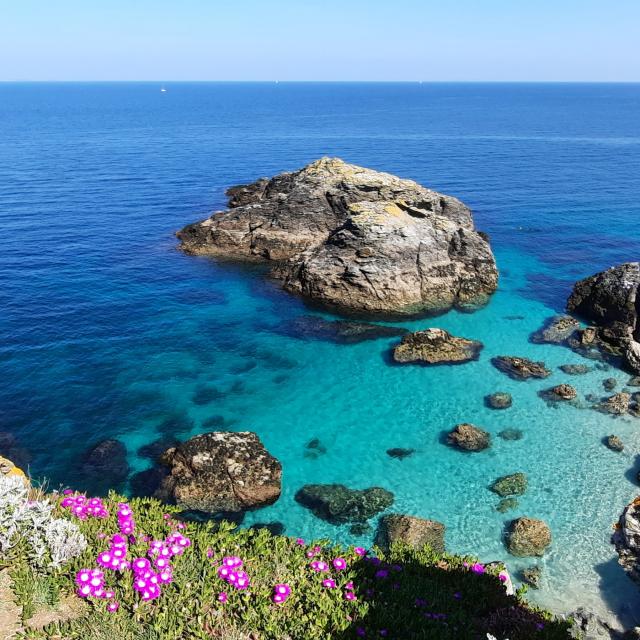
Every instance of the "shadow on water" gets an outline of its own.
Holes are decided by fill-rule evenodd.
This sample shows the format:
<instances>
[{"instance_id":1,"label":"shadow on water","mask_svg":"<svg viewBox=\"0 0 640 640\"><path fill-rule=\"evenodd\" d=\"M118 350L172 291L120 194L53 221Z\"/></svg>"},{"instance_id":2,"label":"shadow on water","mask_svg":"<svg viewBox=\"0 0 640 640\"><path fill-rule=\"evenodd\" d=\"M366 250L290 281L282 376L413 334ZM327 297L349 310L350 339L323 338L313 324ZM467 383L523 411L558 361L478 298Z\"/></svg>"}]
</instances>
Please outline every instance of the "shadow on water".
<instances>
[{"instance_id":1,"label":"shadow on water","mask_svg":"<svg viewBox=\"0 0 640 640\"><path fill-rule=\"evenodd\" d=\"M564 313L566 310L566 303L571 291L573 285L573 281L556 277L546 273L531 273L526 275L527 285L517 291L524 297L540 301L558 313Z\"/></svg>"},{"instance_id":2,"label":"shadow on water","mask_svg":"<svg viewBox=\"0 0 640 640\"><path fill-rule=\"evenodd\" d=\"M617 561L617 557L612 557L611 559L595 566L595 570L599 577L600 595L611 611L616 612L625 629L630 629L640 625L640 589L630 589L631 581Z\"/></svg>"}]
</instances>

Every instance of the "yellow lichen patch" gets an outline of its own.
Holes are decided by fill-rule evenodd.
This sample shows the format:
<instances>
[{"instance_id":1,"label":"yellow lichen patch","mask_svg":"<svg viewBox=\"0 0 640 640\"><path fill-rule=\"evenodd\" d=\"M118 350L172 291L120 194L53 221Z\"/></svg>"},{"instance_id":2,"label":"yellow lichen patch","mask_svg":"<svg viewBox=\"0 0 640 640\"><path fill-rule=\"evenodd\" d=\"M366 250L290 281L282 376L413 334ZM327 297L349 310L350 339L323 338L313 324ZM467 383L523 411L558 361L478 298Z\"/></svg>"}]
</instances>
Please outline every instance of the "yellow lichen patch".
<instances>
[{"instance_id":1,"label":"yellow lichen patch","mask_svg":"<svg viewBox=\"0 0 640 640\"><path fill-rule=\"evenodd\" d=\"M0 456L0 474L8 476L16 476L24 479L25 484L30 484L26 475L23 470L18 467L12 462L5 458Z\"/></svg>"},{"instance_id":2,"label":"yellow lichen patch","mask_svg":"<svg viewBox=\"0 0 640 640\"><path fill-rule=\"evenodd\" d=\"M402 209L395 203L389 203L384 206L384 211L391 215L397 216L401 216L404 213Z\"/></svg>"}]
</instances>

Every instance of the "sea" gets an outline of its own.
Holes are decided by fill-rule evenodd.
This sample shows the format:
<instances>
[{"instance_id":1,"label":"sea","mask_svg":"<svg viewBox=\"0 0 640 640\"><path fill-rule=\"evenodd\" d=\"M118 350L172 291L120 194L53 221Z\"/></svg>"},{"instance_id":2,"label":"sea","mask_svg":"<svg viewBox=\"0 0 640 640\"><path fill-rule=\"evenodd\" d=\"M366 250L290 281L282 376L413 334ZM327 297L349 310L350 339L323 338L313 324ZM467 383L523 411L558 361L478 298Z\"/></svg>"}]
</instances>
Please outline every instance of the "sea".
<instances>
[{"instance_id":1,"label":"sea","mask_svg":"<svg viewBox=\"0 0 640 640\"><path fill-rule=\"evenodd\" d=\"M108 437L124 443L131 472L119 488L129 494L139 491L138 476L154 464L138 450L159 439L183 439L212 430L254 431L283 465L283 496L272 506L246 514L240 526L268 524L292 536L371 545L375 528L358 535L319 519L295 501L295 493L306 483L342 483L353 488L384 487L395 494L394 511L445 522L447 550L505 563L517 581L522 568L541 567L541 589L528 591L532 601L563 614L582 606L619 625L640 624L640 591L622 572L609 539L624 505L640 493L636 479L640 450L640 419L607 416L591 409L584 395L604 396L603 380L613 376L624 389L630 374L615 368L605 370L563 347L531 343L530 334L563 309L574 281L608 267L640 258L640 84L186 83L135 83L2 83L0 92L0 454L9 452L52 487L69 486L90 492L103 490L104 478L86 463L86 450ZM484 309L394 323L412 330L436 327L485 343L479 360L460 366L392 366L389 355L397 337L344 345L296 331L302 316L338 319L281 290L263 267L182 254L174 232L225 207L227 187L299 168L324 155L416 180L427 187L458 197L472 208L477 228L489 234L500 273L499 289ZM522 515L544 519L551 526L554 541L543 559L517 558L508 555L502 539L508 521ZM494 368L489 361L499 354L543 360L554 373L547 380L516 382ZM460 422L471 422L492 433L491 449L470 455L445 446L442 435ZM528 475L529 488L514 510L501 514L489 486L498 476L521 471ZM575 385L585 406L548 405L537 392L561 381ZM497 391L512 393L513 407L498 412L485 406L484 396ZM557 367L568 363L591 365L591 373L567 377ZM611 452L601 441L614 433L626 443L623 453ZM523 432L521 440L505 441L496 435L509 427ZM388 448L415 449L403 460L388 456ZM311 451L307 445L316 438L322 446Z\"/></svg>"}]
</instances>

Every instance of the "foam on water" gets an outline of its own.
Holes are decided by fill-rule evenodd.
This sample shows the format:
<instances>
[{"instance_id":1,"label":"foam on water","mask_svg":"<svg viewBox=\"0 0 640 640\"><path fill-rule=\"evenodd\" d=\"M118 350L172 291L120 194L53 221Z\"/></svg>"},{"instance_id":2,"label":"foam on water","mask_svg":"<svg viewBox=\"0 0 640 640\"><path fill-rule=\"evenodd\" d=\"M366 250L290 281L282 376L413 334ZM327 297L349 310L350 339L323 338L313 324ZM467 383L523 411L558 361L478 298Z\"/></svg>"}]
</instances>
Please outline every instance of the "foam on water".
<instances>
[{"instance_id":1,"label":"foam on water","mask_svg":"<svg viewBox=\"0 0 640 640\"><path fill-rule=\"evenodd\" d=\"M3 232L0 260L0 430L13 432L31 456L32 473L90 489L92 482L78 464L86 447L106 437L118 437L127 445L132 474L150 465L136 450L161 436L185 438L213 428L254 429L284 466L283 496L274 506L246 515L245 524L280 521L288 534L371 544L371 535L358 537L319 520L293 500L296 491L307 482L341 482L357 488L379 485L395 492L395 510L446 522L448 549L506 561L513 572L535 563L543 567L543 586L531 597L562 612L582 605L630 620L640 608L640 595L618 566L608 537L623 506L638 492L631 471L640 448L640 422L565 405L549 407L536 392L565 380L584 394L603 394L602 379L614 376L622 389L629 376L613 369L570 378L558 370L559 364L589 362L561 347L529 343L528 335L561 308L574 279L639 255L640 158L637 152L639 86L487 85L281 85L179 84L162 95L154 85L0 85L0 216ZM298 167L326 153L395 173L462 198L473 206L478 227L490 233L501 273L500 290L482 311L401 323L412 330L435 325L486 344L479 361L460 366L427 368L389 364L390 339L347 345L297 338L287 329L292 319L312 312L264 278L264 270L180 255L172 232L223 204L226 186ZM523 514L549 521L555 539L549 553L540 561L508 557L501 539L506 521ZM491 431L494 443L489 451L468 455L443 445L442 434L465 420ZM509 379L489 363L500 354L544 360L554 373L548 380L521 382ZM497 497L486 488L497 476L526 471L530 486L515 512L496 512ZM498 389L513 394L513 407L502 412L485 408L482 398ZM328 451L315 459L304 456L306 442L317 436ZM622 454L611 453L600 441L613 432L627 445ZM523 429L524 439L506 442L496 435L508 426ZM390 447L416 448L415 455L400 461L385 454Z\"/></svg>"}]
</instances>

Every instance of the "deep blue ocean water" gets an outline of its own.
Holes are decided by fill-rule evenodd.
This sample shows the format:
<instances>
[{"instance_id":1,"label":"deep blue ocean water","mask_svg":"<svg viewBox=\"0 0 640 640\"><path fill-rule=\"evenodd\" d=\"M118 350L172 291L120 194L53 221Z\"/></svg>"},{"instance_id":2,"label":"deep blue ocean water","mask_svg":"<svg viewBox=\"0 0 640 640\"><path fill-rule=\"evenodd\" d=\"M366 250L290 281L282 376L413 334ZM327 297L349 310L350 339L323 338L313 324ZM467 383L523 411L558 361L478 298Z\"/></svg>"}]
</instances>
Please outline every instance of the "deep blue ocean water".
<instances>
[{"instance_id":1,"label":"deep blue ocean water","mask_svg":"<svg viewBox=\"0 0 640 640\"><path fill-rule=\"evenodd\" d=\"M553 529L553 547L542 560L543 587L531 597L562 612L582 604L628 621L640 610L640 596L615 562L608 536L623 506L638 493L630 472L640 448L640 422L567 406L551 409L536 394L552 382L570 381L582 393L602 393L602 378L615 376L622 386L629 376L617 370L568 379L558 369L548 381L522 383L507 379L488 363L493 355L512 354L543 359L552 367L582 359L561 347L530 344L528 335L562 307L573 281L608 266L640 257L640 85L314 84L169 83L165 94L156 83L117 84L0 84L0 430L16 436L34 475L92 490L98 481L81 469L82 452L101 439L114 436L126 443L132 474L150 465L136 450L163 435L184 438L213 428L255 430L284 467L283 496L274 506L247 515L245 524L281 521L290 535L323 536L370 545L372 536L353 537L346 528L325 524L293 501L294 492L306 482L342 482L357 488L378 484L395 492L395 510L444 521L449 550L505 560L513 572L537 562L509 557L500 541L505 522L518 514L544 518ZM480 360L463 366L431 368L389 366L387 355L393 339L348 345L296 338L287 330L292 319L313 312L264 278L263 270L186 256L177 251L174 231L225 206L224 188L301 166L325 154L393 173L460 198L473 208L477 226L490 234L501 275L500 290L484 310L403 323L412 329L439 326L486 343ZM491 451L466 456L441 444L441 433L462 421L476 422L494 434L507 427L522 428L526 437L514 443L495 437ZM498 475L525 470L531 486L515 512L496 512L497 497L486 488ZM514 407L501 413L484 408L483 396L498 389L513 393ZM625 453L615 455L600 443L611 432L626 441ZM304 456L305 443L317 436L328 451L315 460ZM415 447L415 456L399 461L386 456L388 447Z\"/></svg>"}]
</instances>

